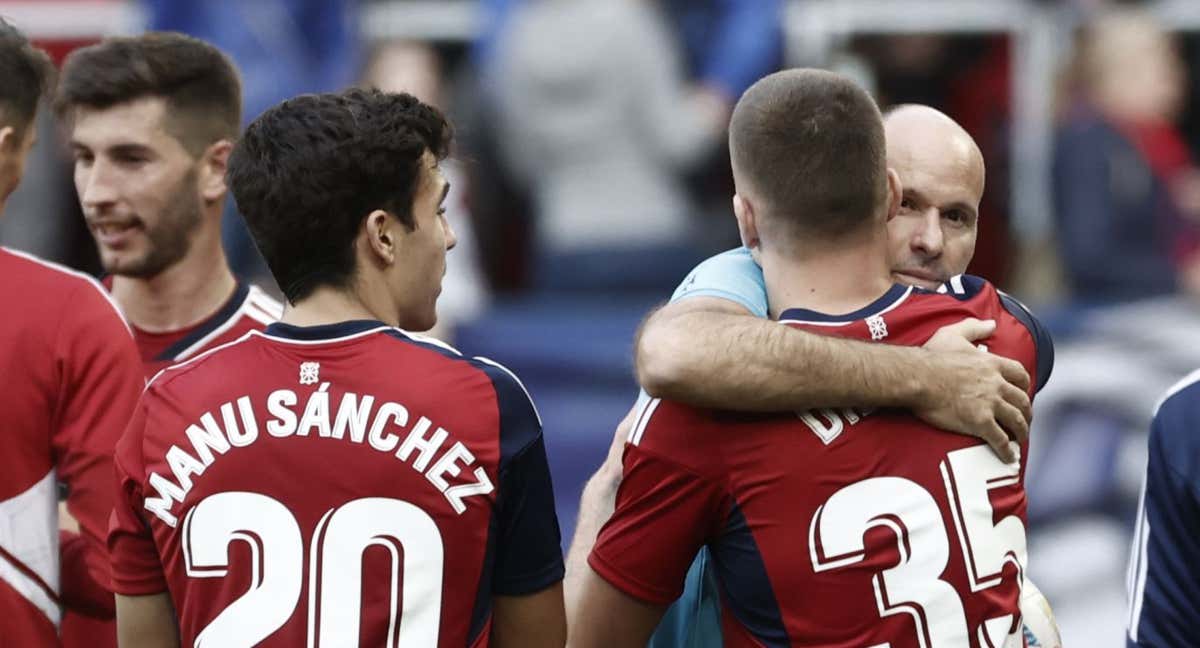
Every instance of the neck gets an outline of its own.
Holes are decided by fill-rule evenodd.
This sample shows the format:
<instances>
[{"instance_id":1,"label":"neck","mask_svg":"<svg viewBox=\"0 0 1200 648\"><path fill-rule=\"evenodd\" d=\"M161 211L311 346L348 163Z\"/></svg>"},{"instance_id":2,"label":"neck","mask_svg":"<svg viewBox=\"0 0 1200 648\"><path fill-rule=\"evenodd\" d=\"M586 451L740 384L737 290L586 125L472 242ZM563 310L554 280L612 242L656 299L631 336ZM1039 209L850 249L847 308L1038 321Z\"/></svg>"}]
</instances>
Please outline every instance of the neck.
<instances>
[{"instance_id":1,"label":"neck","mask_svg":"<svg viewBox=\"0 0 1200 648\"><path fill-rule=\"evenodd\" d=\"M885 229L878 235L868 235L859 240L832 244L817 242L782 251L776 246L765 245L760 254L766 284L771 317L776 320L782 312L790 308L802 308L832 315L853 312L871 303L891 287L886 234Z\"/></svg>"},{"instance_id":2,"label":"neck","mask_svg":"<svg viewBox=\"0 0 1200 648\"><path fill-rule=\"evenodd\" d=\"M153 277L145 278L114 276L112 295L130 322L139 329L149 332L167 332L192 326L212 316L232 295L236 288L236 280L229 268L218 234L214 233L207 236L198 237L184 258Z\"/></svg>"},{"instance_id":3,"label":"neck","mask_svg":"<svg viewBox=\"0 0 1200 648\"><path fill-rule=\"evenodd\" d=\"M382 309L372 307L368 302L353 291L326 286L319 286L310 295L288 306L280 322L297 326L313 326L331 324L352 320L365 319L379 320L391 326L398 326L396 318L382 316Z\"/></svg>"}]
</instances>

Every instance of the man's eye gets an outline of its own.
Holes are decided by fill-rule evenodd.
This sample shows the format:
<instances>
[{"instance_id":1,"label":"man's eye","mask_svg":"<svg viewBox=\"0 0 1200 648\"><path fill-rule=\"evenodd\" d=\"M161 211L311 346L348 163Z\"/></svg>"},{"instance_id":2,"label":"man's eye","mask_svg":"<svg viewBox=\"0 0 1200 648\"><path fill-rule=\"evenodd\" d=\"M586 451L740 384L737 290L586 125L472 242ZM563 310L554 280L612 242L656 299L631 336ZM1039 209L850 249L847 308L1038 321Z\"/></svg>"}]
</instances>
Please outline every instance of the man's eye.
<instances>
[{"instance_id":1,"label":"man's eye","mask_svg":"<svg viewBox=\"0 0 1200 648\"><path fill-rule=\"evenodd\" d=\"M911 200L907 198L903 198L900 207L904 209L912 209L914 208L913 204Z\"/></svg>"}]
</instances>

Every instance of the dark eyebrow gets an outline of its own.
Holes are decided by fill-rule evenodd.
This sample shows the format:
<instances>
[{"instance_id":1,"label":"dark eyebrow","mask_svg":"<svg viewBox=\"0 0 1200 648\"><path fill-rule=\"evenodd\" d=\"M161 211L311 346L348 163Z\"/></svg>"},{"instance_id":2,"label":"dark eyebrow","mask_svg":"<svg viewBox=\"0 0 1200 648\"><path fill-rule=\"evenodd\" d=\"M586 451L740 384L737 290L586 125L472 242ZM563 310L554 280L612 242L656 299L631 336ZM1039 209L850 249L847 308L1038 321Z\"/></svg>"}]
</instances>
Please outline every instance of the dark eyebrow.
<instances>
[{"instance_id":1,"label":"dark eyebrow","mask_svg":"<svg viewBox=\"0 0 1200 648\"><path fill-rule=\"evenodd\" d=\"M444 202L449 192L451 186L449 181L442 181L444 182L441 196L438 202L439 204Z\"/></svg>"}]
</instances>

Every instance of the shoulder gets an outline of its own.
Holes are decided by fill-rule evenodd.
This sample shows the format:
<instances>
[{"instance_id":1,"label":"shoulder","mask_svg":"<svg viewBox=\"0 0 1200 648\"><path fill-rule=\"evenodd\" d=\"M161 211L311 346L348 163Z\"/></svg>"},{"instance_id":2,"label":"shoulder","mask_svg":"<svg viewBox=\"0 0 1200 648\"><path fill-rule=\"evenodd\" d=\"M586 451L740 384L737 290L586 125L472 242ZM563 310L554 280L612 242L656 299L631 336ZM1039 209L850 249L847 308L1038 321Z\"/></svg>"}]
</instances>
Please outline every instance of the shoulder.
<instances>
[{"instance_id":1,"label":"shoulder","mask_svg":"<svg viewBox=\"0 0 1200 648\"><path fill-rule=\"evenodd\" d=\"M945 299L952 299L967 305L972 316L982 319L997 319L997 327L1015 327L1028 333L1033 344L1036 357L1036 389L1040 390L1048 381L1053 368L1055 352L1052 338L1048 330L1028 307L1015 298L1000 290L986 280L977 276L964 274L953 277L933 291L917 290L919 294L940 296Z\"/></svg>"},{"instance_id":2,"label":"shoulder","mask_svg":"<svg viewBox=\"0 0 1200 648\"><path fill-rule=\"evenodd\" d=\"M69 305L61 310L64 315L83 321L105 320L123 328L132 336L132 331L107 290L91 276L63 265L48 261L31 254L7 248L0 248L0 263L7 280L27 294L39 297L30 304L22 304L22 308L33 307L39 303L56 306Z\"/></svg>"},{"instance_id":3,"label":"shoulder","mask_svg":"<svg viewBox=\"0 0 1200 648\"><path fill-rule=\"evenodd\" d=\"M1171 437L1172 445L1177 442L1181 445L1192 446L1196 444L1193 438L1199 433L1195 432L1200 425L1200 370L1196 370L1175 384L1165 393L1156 406L1154 417L1156 431L1160 434Z\"/></svg>"},{"instance_id":4,"label":"shoulder","mask_svg":"<svg viewBox=\"0 0 1200 648\"><path fill-rule=\"evenodd\" d=\"M236 339L213 347L191 358L164 368L157 373L147 382L145 394L149 394L163 390L169 385L190 374L199 374L202 382L209 381L209 372L212 371L212 380L221 380L220 376L228 376L229 367L224 366L224 361L230 358L229 350L247 345L259 332L249 331ZM248 364L243 368L252 372L254 367Z\"/></svg>"},{"instance_id":5,"label":"shoulder","mask_svg":"<svg viewBox=\"0 0 1200 648\"><path fill-rule=\"evenodd\" d=\"M626 443L641 451L656 455L690 471L700 474L716 474L720 472L721 448L716 447L731 431L720 427L712 412L673 401L654 398L641 403Z\"/></svg>"},{"instance_id":6,"label":"shoulder","mask_svg":"<svg viewBox=\"0 0 1200 648\"><path fill-rule=\"evenodd\" d=\"M438 339L409 332L399 329L392 329L386 332L391 336L439 356L448 368L472 373L488 381L499 419L502 465L541 438L542 424L540 415L526 386L512 370L498 362L482 356L467 356L454 347Z\"/></svg>"},{"instance_id":7,"label":"shoulder","mask_svg":"<svg viewBox=\"0 0 1200 648\"><path fill-rule=\"evenodd\" d=\"M743 306L756 316L767 317L767 302L765 285L761 268L753 258L750 251L744 247L739 247L708 258L693 269L678 287L671 298L672 302L691 297L704 296L728 299Z\"/></svg>"}]
</instances>

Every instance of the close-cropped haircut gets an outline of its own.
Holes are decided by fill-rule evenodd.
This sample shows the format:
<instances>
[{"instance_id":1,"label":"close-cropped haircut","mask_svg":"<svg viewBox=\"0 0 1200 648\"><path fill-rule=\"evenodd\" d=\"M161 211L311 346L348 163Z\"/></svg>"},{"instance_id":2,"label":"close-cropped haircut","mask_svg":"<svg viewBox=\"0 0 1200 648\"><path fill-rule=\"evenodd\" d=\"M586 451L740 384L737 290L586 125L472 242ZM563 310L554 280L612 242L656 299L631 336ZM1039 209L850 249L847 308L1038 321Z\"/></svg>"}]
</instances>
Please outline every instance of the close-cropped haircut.
<instances>
[{"instance_id":1,"label":"close-cropped haircut","mask_svg":"<svg viewBox=\"0 0 1200 648\"><path fill-rule=\"evenodd\" d=\"M447 155L453 135L451 126L438 110L405 93L387 93L376 90L352 89L343 92L298 96L269 109L251 123L237 143L229 159L228 180L238 208L275 279L290 303L310 295L318 286L348 287L356 270L355 241L364 219L375 210L385 210L411 230L417 226L411 209L422 180L421 159L427 150L440 160Z\"/></svg>"},{"instance_id":2,"label":"close-cropped haircut","mask_svg":"<svg viewBox=\"0 0 1200 648\"><path fill-rule=\"evenodd\" d=\"M734 109L729 130L731 157L739 184L745 183L772 221L788 226L794 235L816 235L826 239L844 236L869 223L887 199L886 147L880 113L873 99L850 79L827 71L811 69L790 69L772 74L756 82L743 95Z\"/></svg>"},{"instance_id":3,"label":"close-cropped haircut","mask_svg":"<svg viewBox=\"0 0 1200 648\"><path fill-rule=\"evenodd\" d=\"M166 105L165 128L194 156L218 140L235 140L241 123L241 86L237 71L230 59L214 46L196 38L173 32L152 32L137 36L108 38L97 44L73 51L65 60L54 107L61 117L70 118L76 108L105 109L128 102L148 97L164 99Z\"/></svg>"},{"instance_id":4,"label":"close-cropped haircut","mask_svg":"<svg viewBox=\"0 0 1200 648\"><path fill-rule=\"evenodd\" d=\"M35 117L39 101L47 92L54 76L54 68L45 52L32 46L28 38L6 21L0 18L0 127L11 126L14 130L23 135Z\"/></svg>"}]
</instances>

